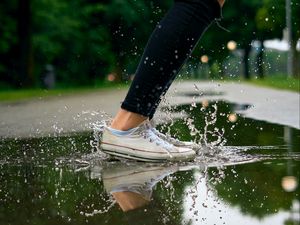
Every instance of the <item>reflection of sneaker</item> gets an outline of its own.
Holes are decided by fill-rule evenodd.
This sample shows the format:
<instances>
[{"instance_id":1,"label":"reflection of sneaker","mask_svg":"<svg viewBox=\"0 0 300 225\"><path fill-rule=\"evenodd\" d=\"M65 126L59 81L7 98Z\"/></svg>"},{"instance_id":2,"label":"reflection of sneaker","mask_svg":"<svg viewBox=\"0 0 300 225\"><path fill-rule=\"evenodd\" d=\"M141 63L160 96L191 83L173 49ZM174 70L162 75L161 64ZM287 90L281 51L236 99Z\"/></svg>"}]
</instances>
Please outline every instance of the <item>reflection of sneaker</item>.
<instances>
[{"instance_id":1,"label":"reflection of sneaker","mask_svg":"<svg viewBox=\"0 0 300 225\"><path fill-rule=\"evenodd\" d=\"M141 161L149 161L153 162L166 161L180 161L193 159L195 157L195 153L191 148L178 147L171 144L157 135L153 130L148 120L141 123L137 128L131 129L128 133L120 135L113 132L112 129L106 126L103 126L102 139L100 145L102 151L111 155L124 158L135 159Z\"/></svg>"},{"instance_id":2,"label":"reflection of sneaker","mask_svg":"<svg viewBox=\"0 0 300 225\"><path fill-rule=\"evenodd\" d=\"M164 178L173 174L179 171L188 171L194 169L201 169L198 164L196 165L182 164L184 165L148 164L136 162L119 163L121 162L107 163L101 163L99 164L91 165L89 175L91 179L102 179L104 188L106 193L110 194L123 211L126 212L144 207L146 205L152 200L152 192L157 183L164 179ZM172 188L169 189L171 192Z\"/></svg>"},{"instance_id":3,"label":"reflection of sneaker","mask_svg":"<svg viewBox=\"0 0 300 225\"><path fill-rule=\"evenodd\" d=\"M137 163L131 165L121 163L123 164L115 164L107 167L102 170L102 175L103 183L105 188L108 193L125 192L132 192L140 195L146 200L150 201L153 187L162 179L178 170L177 166L157 166L141 164Z\"/></svg>"}]
</instances>

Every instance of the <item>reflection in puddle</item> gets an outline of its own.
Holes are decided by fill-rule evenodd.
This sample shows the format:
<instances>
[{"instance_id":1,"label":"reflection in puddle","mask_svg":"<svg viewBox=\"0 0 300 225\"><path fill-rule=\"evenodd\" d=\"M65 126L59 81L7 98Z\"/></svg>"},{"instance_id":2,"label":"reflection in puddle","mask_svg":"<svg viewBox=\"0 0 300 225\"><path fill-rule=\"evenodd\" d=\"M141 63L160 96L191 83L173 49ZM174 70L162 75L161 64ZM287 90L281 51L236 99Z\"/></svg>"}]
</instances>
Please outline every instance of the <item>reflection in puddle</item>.
<instances>
[{"instance_id":1,"label":"reflection in puddle","mask_svg":"<svg viewBox=\"0 0 300 225\"><path fill-rule=\"evenodd\" d=\"M204 134L207 118L214 110L213 104L198 105L177 107L175 111L185 110L189 114L188 119L176 120L166 126L160 126L161 129L183 140L195 139L208 145L202 148L195 161L186 163L156 164L113 160L98 152L93 152L90 145L91 135L84 133L65 137L13 140L0 140L0 224L173 224L273 224L300 224L299 189L300 165L299 130L244 118L234 110L242 108L235 105L218 102L216 118L211 118L216 124L207 128L208 133ZM227 141L225 145L209 145L219 139L213 131L215 127L225 131L221 137ZM195 132L191 134L189 128L193 124Z\"/></svg>"},{"instance_id":2,"label":"reflection in puddle","mask_svg":"<svg viewBox=\"0 0 300 225\"><path fill-rule=\"evenodd\" d=\"M161 180L165 177L175 172L177 167L173 166L168 167L156 166L146 166L143 164L136 164L130 165L121 163L123 164L111 166L106 167L103 171L103 184L107 192L111 194L124 212L139 208L148 204L151 200L153 187Z\"/></svg>"}]
</instances>

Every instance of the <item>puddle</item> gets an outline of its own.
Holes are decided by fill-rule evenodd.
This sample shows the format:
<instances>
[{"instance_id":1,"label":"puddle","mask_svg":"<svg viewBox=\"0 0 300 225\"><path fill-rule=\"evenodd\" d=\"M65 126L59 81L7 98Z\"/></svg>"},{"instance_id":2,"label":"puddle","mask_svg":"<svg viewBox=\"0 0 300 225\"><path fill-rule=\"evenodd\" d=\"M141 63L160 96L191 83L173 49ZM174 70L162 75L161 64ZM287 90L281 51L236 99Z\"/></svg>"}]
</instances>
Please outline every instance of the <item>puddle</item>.
<instances>
[{"instance_id":1,"label":"puddle","mask_svg":"<svg viewBox=\"0 0 300 225\"><path fill-rule=\"evenodd\" d=\"M225 94L224 92L220 92L220 91L218 92L206 90L207 91L200 91L196 90L198 91L185 92L176 94L180 96L192 97L196 98L194 97L215 96L221 96Z\"/></svg>"},{"instance_id":2,"label":"puddle","mask_svg":"<svg viewBox=\"0 0 300 225\"><path fill-rule=\"evenodd\" d=\"M148 224L238 224L248 225L264 224L269 225L300 224L299 180L300 174L300 131L289 127L248 119L235 112L248 107L220 102L203 104L175 107L174 112L186 111L188 119L177 120L169 124L157 127L183 140L195 139L207 145L198 155L194 162L171 164L161 164L111 160L91 147L92 134L88 133L73 134L65 137L51 137L35 139L4 139L0 143L0 224ZM206 126L210 120L213 124Z\"/></svg>"}]
</instances>

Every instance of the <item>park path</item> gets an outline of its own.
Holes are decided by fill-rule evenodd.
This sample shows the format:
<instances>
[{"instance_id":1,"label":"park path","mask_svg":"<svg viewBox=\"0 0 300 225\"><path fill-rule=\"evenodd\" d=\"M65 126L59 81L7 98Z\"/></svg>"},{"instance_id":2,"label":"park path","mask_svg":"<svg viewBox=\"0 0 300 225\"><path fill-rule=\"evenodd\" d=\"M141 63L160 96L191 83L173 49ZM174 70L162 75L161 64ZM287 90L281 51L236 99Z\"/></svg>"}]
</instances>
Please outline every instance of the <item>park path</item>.
<instances>
[{"instance_id":1,"label":"park path","mask_svg":"<svg viewBox=\"0 0 300 225\"><path fill-rule=\"evenodd\" d=\"M118 108L126 93L126 89L117 89L115 90L104 90L87 93L55 97L41 98L36 100L32 100L0 104L0 137L5 138L14 138L19 137L23 138L41 136L46 136L61 133L77 132L91 130L91 123L101 120L103 118L108 118L106 114L113 116ZM246 84L226 82L212 82L187 81L183 82L175 82L169 91L167 97L167 102L172 105L177 104L190 104L193 102L201 102L205 100L222 100L233 103L242 104L248 104L252 106L243 112L245 117L266 121L300 129L299 113L300 101L300 97L299 93L254 86ZM159 112L158 115L164 115ZM190 96L198 96L194 98Z\"/></svg>"}]
</instances>

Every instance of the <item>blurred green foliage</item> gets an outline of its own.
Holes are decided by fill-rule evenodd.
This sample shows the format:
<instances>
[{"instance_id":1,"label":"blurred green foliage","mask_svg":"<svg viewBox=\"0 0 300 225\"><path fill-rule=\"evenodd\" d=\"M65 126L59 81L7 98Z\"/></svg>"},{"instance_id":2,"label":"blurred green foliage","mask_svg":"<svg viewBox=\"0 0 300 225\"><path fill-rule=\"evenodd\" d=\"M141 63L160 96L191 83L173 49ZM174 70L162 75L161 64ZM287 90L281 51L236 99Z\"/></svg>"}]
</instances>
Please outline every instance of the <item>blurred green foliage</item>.
<instances>
[{"instance_id":1,"label":"blurred green foliage","mask_svg":"<svg viewBox=\"0 0 300 225\"><path fill-rule=\"evenodd\" d=\"M34 81L27 86L40 86L40 76L44 71L45 65L50 64L54 66L58 82L70 85L90 85L99 80L103 80L108 73L116 72L120 81L128 76L127 69L132 74L142 51L148 36L155 24L163 15L170 4L170 0L163 3L131 0L125 1L114 0L110 1L89 1L77 0L73 1L59 0L30 0L25 1L30 6L29 35L30 44L29 55L31 59L27 71L20 71L18 67L19 61L19 42L25 41L19 34L18 21L23 13L19 12L26 9L19 8L23 0L5 0L0 2L0 15L1 21L0 34L0 70L1 76L0 87L18 86L22 82L20 73L25 72L28 77L32 76Z\"/></svg>"},{"instance_id":2,"label":"blurred green foliage","mask_svg":"<svg viewBox=\"0 0 300 225\"><path fill-rule=\"evenodd\" d=\"M214 26L206 33L201 41L198 49L195 53L195 55L207 54L210 58L209 64L211 65L217 66L217 71L222 75L224 68L224 62L230 55L230 51L227 47L227 43L232 40L237 43L237 48L243 50L242 60L244 67L243 69L245 78L250 78L251 68L250 70L249 59L253 41L256 40L262 44L264 40L277 38L282 40L283 36L283 31L286 25L285 16L285 1L274 0L276 1L268 0L261 1L259 0L248 1L244 0L230 0L232 1L227 1L223 8L223 18L221 21L221 25L228 30L227 32L221 30L219 26ZM300 36L300 19L298 15L300 14L300 4L298 1L292 0L292 9L293 39L292 48L294 52L294 75L300 77L300 55L299 51L296 51L296 43ZM264 46L262 46L257 53L258 56L259 53L264 54ZM263 71L260 72L257 67L258 76L263 77ZM263 63L256 62L258 68ZM213 76L214 71L211 72Z\"/></svg>"},{"instance_id":3,"label":"blurred green foliage","mask_svg":"<svg viewBox=\"0 0 300 225\"><path fill-rule=\"evenodd\" d=\"M81 85L90 85L99 80L103 80L110 73L116 74L116 80L127 80L134 72L141 54L148 38L155 25L163 17L173 1L119 0L88 1L78 0L71 1L63 0L1 0L0 5L0 88L21 87L41 87L41 76L45 71L45 65L54 65L57 83L63 83L68 86ZM222 62L230 55L226 45L229 40L237 41L239 49L249 50L252 40L264 40L268 38L281 38L283 29L285 25L285 10L284 1L272 1L268 0L260 1L233 0L226 2L223 11L223 18L221 25L227 28L230 32L223 31L216 25L212 26L201 41L193 55L196 59L203 54L209 55L211 67L222 72ZM294 35L294 40L298 40L300 36L299 21L299 4L296 0L292 0ZM296 63L299 58L299 52L295 51ZM247 55L244 61L247 65Z\"/></svg>"},{"instance_id":4,"label":"blurred green foliage","mask_svg":"<svg viewBox=\"0 0 300 225\"><path fill-rule=\"evenodd\" d=\"M53 64L58 69L57 74L60 74L60 79L66 82L85 84L89 83L89 79L93 78L107 72L114 59L111 53L111 48L109 40L109 33L106 27L95 27L93 21L97 16L105 11L105 6L99 3L87 4L83 4L83 1L74 1L44 0L33 1L33 8L38 9L33 11L34 25L35 34L33 35L34 57L36 59L35 64L39 66L38 70L40 74L45 64Z\"/></svg>"}]
</instances>

